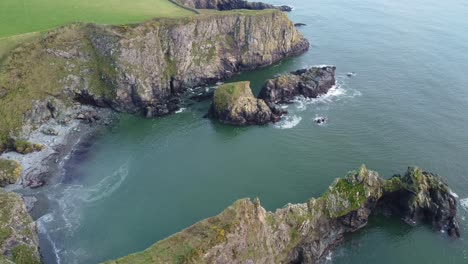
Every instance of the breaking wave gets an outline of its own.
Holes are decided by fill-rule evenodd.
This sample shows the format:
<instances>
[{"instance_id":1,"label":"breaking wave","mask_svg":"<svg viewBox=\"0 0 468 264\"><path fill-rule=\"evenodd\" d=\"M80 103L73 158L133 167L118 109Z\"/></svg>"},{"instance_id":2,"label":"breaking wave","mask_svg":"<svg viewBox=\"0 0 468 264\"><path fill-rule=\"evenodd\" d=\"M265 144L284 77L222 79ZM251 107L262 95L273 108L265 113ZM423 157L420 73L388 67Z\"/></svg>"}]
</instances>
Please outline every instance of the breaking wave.
<instances>
[{"instance_id":1,"label":"breaking wave","mask_svg":"<svg viewBox=\"0 0 468 264\"><path fill-rule=\"evenodd\" d=\"M283 129L287 129L292 128L296 126L300 123L303 118L300 113L309 110L315 111L324 107L326 108L329 104L337 102L344 99L350 99L362 95L359 91L352 89L348 89L344 81L344 77L340 76L342 77L337 77L337 84L333 87L327 93L316 98L306 98L302 96L296 97L292 102L292 104L284 104L280 106L282 109L286 109L289 113L288 115L284 116L282 120L275 125L276 128ZM318 116L318 113L314 113L313 116Z\"/></svg>"},{"instance_id":2,"label":"breaking wave","mask_svg":"<svg viewBox=\"0 0 468 264\"><path fill-rule=\"evenodd\" d=\"M283 129L290 129L296 126L301 122L302 118L302 117L294 115L288 115L284 117L283 116L282 120L274 125L276 128Z\"/></svg>"}]
</instances>

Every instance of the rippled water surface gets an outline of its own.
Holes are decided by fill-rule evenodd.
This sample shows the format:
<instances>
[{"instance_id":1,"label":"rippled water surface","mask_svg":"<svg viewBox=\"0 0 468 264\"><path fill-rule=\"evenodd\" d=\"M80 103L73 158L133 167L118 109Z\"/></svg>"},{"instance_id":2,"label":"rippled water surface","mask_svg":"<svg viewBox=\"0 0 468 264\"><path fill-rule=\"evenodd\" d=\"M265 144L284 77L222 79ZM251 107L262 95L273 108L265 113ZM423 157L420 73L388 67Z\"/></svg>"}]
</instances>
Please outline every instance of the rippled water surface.
<instances>
[{"instance_id":1,"label":"rippled water surface","mask_svg":"<svg viewBox=\"0 0 468 264\"><path fill-rule=\"evenodd\" d=\"M333 64L337 66L339 84L330 94L315 100L299 100L288 108L290 115L278 124L262 127L236 128L222 125L202 118L208 108L208 103L195 104L182 112L165 118L149 120L125 116L115 129L99 138L83 152L71 159L60 182L48 187L45 192L53 202L47 214L39 219L42 247L47 263L95 263L145 249L156 241L176 232L202 219L216 214L237 199L244 197L259 197L263 205L272 210L289 202L302 202L311 197L320 195L334 179L364 163L385 177L405 171L407 165L417 165L443 176L461 200L460 217L463 239L453 240L424 226L410 227L398 219L374 218L365 230L347 237L344 244L327 257L326 263L468 263L467 223L468 198L468 82L468 3L461 0L434 1L370 0L327 0L289 2L297 8L290 14L291 20L308 24L300 29L312 44L310 52L300 57L286 60L272 67L238 76L235 80L249 80L257 93L266 79L276 74L316 64ZM327 117L330 122L320 127L312 121L318 115ZM348 78L346 72L356 72L356 76ZM275 0L279 5L287 2Z\"/></svg>"}]
</instances>

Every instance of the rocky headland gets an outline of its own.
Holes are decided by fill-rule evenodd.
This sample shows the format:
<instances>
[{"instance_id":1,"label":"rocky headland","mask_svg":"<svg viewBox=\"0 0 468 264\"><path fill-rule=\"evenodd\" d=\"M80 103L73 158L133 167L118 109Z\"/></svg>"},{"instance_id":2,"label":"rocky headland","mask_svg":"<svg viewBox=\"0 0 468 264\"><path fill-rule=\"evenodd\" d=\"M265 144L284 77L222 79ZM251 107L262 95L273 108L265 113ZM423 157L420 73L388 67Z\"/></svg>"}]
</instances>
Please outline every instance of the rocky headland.
<instances>
[{"instance_id":1,"label":"rocky headland","mask_svg":"<svg viewBox=\"0 0 468 264\"><path fill-rule=\"evenodd\" d=\"M460 237L457 216L457 203L449 188L440 177L411 166L403 176L396 175L387 180L380 178L377 172L372 171L363 166L359 169L349 173L346 177L337 179L321 197L311 199L302 204L289 204L275 212L268 212L260 204L259 200L242 199L236 202L217 216L204 220L174 235L155 244L146 250L108 263L273 263L319 263L326 253L340 243L346 233L354 232L366 226L370 216L374 214L382 214L401 218L411 224L425 223L431 225L435 231L443 232L453 237Z\"/></svg>"},{"instance_id":2,"label":"rocky headland","mask_svg":"<svg viewBox=\"0 0 468 264\"><path fill-rule=\"evenodd\" d=\"M167 115L177 110L181 96L190 88L212 84L230 77L236 73L270 65L284 58L300 54L308 50L309 44L285 14L277 10L249 11L210 12L179 19L156 19L135 25L115 26L103 26L91 24L73 24L48 32L42 37L21 46L12 52L0 69L0 152L21 150L12 143L30 140L34 148L44 148L38 153L49 153L43 159L53 156L56 150L50 146L57 140L63 142L69 133L79 130L78 124L109 123L106 118L109 112L102 109L153 117ZM1 158L19 161L23 167L22 183L27 186L41 186L44 180L27 179L26 174L47 175L47 167L26 169L24 158L15 154L3 154ZM36 160L27 163L34 164Z\"/></svg>"}]
</instances>

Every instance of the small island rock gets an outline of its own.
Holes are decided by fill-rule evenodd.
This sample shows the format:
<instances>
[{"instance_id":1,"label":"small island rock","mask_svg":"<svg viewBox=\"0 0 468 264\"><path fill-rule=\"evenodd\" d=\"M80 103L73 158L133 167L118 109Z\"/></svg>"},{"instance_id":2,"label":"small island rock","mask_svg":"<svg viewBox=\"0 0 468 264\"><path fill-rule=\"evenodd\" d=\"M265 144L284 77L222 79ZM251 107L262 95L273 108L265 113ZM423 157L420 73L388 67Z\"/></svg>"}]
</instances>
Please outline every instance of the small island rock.
<instances>
[{"instance_id":1,"label":"small island rock","mask_svg":"<svg viewBox=\"0 0 468 264\"><path fill-rule=\"evenodd\" d=\"M335 75L336 66L317 66L307 69L303 69L276 77L267 81L260 93L259 98L264 99L268 104L273 103L289 103L297 96L301 95L307 98L315 98L328 92L336 84Z\"/></svg>"},{"instance_id":2,"label":"small island rock","mask_svg":"<svg viewBox=\"0 0 468 264\"><path fill-rule=\"evenodd\" d=\"M210 117L215 118L226 124L239 125L262 125L278 121L280 118L280 113L271 109L263 100L255 98L250 87L250 82L238 82L236 83L230 83L220 86L214 93L212 106L207 116Z\"/></svg>"}]
</instances>

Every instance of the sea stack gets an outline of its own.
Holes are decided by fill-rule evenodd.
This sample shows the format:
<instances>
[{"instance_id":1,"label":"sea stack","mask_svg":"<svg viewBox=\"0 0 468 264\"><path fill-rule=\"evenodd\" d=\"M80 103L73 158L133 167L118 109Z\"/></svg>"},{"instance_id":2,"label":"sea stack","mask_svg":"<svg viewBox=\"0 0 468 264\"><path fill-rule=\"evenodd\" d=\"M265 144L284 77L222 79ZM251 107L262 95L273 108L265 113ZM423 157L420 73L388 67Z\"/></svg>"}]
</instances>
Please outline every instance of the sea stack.
<instances>
[{"instance_id":1,"label":"sea stack","mask_svg":"<svg viewBox=\"0 0 468 264\"><path fill-rule=\"evenodd\" d=\"M237 82L221 85L215 92L213 98L213 102L209 111L208 116L217 119L223 123L234 125L264 125L269 123L278 121L282 115L276 111L272 111L263 100L255 98L250 87L250 82Z\"/></svg>"}]
</instances>

